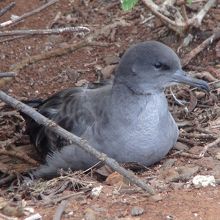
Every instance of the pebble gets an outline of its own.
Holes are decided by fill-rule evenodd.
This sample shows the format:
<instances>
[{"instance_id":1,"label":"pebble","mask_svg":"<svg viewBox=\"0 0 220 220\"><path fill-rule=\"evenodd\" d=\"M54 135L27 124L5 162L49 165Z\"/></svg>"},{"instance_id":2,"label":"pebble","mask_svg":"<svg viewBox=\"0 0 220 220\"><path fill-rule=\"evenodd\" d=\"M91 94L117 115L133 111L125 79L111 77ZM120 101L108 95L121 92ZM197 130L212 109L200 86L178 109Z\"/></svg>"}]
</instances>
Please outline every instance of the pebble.
<instances>
[{"instance_id":1,"label":"pebble","mask_svg":"<svg viewBox=\"0 0 220 220\"><path fill-rule=\"evenodd\" d=\"M143 214L144 213L144 209L141 207L136 206L132 208L131 211L131 215L134 216L138 216Z\"/></svg>"},{"instance_id":2,"label":"pebble","mask_svg":"<svg viewBox=\"0 0 220 220\"><path fill-rule=\"evenodd\" d=\"M102 74L104 79L109 79L111 76L116 67L116 65L109 65L107 66L102 69L101 68L101 72Z\"/></svg>"},{"instance_id":3,"label":"pebble","mask_svg":"<svg viewBox=\"0 0 220 220\"><path fill-rule=\"evenodd\" d=\"M177 142L174 147L174 149L181 151L188 151L189 149L190 148L186 145L180 142Z\"/></svg>"},{"instance_id":4,"label":"pebble","mask_svg":"<svg viewBox=\"0 0 220 220\"><path fill-rule=\"evenodd\" d=\"M86 220L97 220L97 213L96 215L95 211L91 210L93 209L87 208L85 212L85 214L83 219Z\"/></svg>"},{"instance_id":5,"label":"pebble","mask_svg":"<svg viewBox=\"0 0 220 220\"><path fill-rule=\"evenodd\" d=\"M106 64L106 65L110 65L119 63L120 58L117 56L107 56L103 59Z\"/></svg>"},{"instance_id":6,"label":"pebble","mask_svg":"<svg viewBox=\"0 0 220 220\"><path fill-rule=\"evenodd\" d=\"M32 215L24 219L25 220L42 220L42 216L38 213L33 215Z\"/></svg>"}]
</instances>

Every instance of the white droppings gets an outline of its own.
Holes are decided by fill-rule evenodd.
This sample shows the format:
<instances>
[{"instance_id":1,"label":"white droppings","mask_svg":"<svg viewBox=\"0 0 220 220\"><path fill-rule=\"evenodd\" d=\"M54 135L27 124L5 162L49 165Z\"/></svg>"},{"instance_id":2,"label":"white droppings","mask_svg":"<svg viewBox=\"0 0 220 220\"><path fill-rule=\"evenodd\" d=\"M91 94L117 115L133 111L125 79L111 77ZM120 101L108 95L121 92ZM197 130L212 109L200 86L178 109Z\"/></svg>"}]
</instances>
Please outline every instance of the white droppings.
<instances>
[{"instance_id":1,"label":"white droppings","mask_svg":"<svg viewBox=\"0 0 220 220\"><path fill-rule=\"evenodd\" d=\"M101 186L93 188L91 192L91 196L96 197L98 197L100 194L102 190L103 186L99 185Z\"/></svg>"},{"instance_id":2,"label":"white droppings","mask_svg":"<svg viewBox=\"0 0 220 220\"><path fill-rule=\"evenodd\" d=\"M197 175L193 178L192 183L193 183L195 187L206 187L210 185L211 186L215 186L216 184L215 185L215 180L214 176L208 175Z\"/></svg>"}]
</instances>

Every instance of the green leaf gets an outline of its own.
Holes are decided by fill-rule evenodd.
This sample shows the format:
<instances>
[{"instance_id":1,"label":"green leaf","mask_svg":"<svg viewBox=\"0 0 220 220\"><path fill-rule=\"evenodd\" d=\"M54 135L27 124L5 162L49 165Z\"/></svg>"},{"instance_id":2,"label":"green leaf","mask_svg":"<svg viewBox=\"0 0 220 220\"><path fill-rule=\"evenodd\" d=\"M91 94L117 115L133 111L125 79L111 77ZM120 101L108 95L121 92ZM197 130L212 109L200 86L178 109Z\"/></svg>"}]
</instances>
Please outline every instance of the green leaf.
<instances>
[{"instance_id":1,"label":"green leaf","mask_svg":"<svg viewBox=\"0 0 220 220\"><path fill-rule=\"evenodd\" d=\"M190 6L192 4L192 0L187 0L187 2Z\"/></svg>"},{"instance_id":2,"label":"green leaf","mask_svg":"<svg viewBox=\"0 0 220 220\"><path fill-rule=\"evenodd\" d=\"M129 11L130 10L137 4L138 0L121 0L122 5L122 9L125 11Z\"/></svg>"}]
</instances>

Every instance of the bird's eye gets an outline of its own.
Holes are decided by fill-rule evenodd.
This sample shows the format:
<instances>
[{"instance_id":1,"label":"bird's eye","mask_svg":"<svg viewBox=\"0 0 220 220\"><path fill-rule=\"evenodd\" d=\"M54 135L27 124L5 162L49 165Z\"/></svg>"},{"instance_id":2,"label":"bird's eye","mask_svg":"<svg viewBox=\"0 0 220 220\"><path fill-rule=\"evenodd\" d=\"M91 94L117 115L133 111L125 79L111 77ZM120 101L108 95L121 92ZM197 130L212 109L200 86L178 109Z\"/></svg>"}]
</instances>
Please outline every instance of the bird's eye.
<instances>
[{"instance_id":1,"label":"bird's eye","mask_svg":"<svg viewBox=\"0 0 220 220\"><path fill-rule=\"evenodd\" d=\"M158 62L154 64L154 67L159 70L159 69L162 70L169 70L170 69L168 65Z\"/></svg>"},{"instance_id":2,"label":"bird's eye","mask_svg":"<svg viewBox=\"0 0 220 220\"><path fill-rule=\"evenodd\" d=\"M161 64L163 63L158 62L154 64L154 67L157 69L161 69L163 65Z\"/></svg>"}]
</instances>

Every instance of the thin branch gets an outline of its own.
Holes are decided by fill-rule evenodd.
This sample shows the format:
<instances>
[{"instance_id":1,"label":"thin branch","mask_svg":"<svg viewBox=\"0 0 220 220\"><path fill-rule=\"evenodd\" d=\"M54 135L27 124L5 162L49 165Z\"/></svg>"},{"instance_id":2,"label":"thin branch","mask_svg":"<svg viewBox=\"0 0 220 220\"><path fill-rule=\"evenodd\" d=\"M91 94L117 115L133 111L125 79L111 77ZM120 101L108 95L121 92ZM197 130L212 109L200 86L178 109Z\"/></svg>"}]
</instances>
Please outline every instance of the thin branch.
<instances>
[{"instance_id":1,"label":"thin branch","mask_svg":"<svg viewBox=\"0 0 220 220\"><path fill-rule=\"evenodd\" d=\"M14 7L16 3L14 2L9 3L7 6L6 6L0 10L0 16L2 16L8 11Z\"/></svg>"},{"instance_id":2,"label":"thin branch","mask_svg":"<svg viewBox=\"0 0 220 220\"><path fill-rule=\"evenodd\" d=\"M11 66L10 71L17 72L21 69L26 66L34 63L38 61L45 60L50 58L64 55L68 53L73 52L80 49L84 47L91 46L106 46L106 44L95 42L89 42L86 40L85 40L78 43L68 44L67 46L49 51L42 54L38 54L24 59L22 61Z\"/></svg>"},{"instance_id":3,"label":"thin branch","mask_svg":"<svg viewBox=\"0 0 220 220\"><path fill-rule=\"evenodd\" d=\"M212 43L220 38L220 29L218 30L216 30L209 38L204 41L198 46L190 52L184 56L184 58L182 60L182 65L185 66L196 56L208 46L212 44Z\"/></svg>"},{"instance_id":4,"label":"thin branch","mask_svg":"<svg viewBox=\"0 0 220 220\"><path fill-rule=\"evenodd\" d=\"M0 149L0 155L5 155L15 157L32 165L37 166L38 164L38 163L27 155L25 155L25 154L14 149L13 151L2 149Z\"/></svg>"},{"instance_id":5,"label":"thin branch","mask_svg":"<svg viewBox=\"0 0 220 220\"><path fill-rule=\"evenodd\" d=\"M12 41L18 39L25 37L23 36L13 36L15 37L11 37L0 40L0 43Z\"/></svg>"},{"instance_id":6,"label":"thin branch","mask_svg":"<svg viewBox=\"0 0 220 220\"><path fill-rule=\"evenodd\" d=\"M53 220L61 220L62 216L63 213L68 203L68 201L67 200L63 200L59 205L57 209L56 210L55 214L53 218Z\"/></svg>"},{"instance_id":7,"label":"thin branch","mask_svg":"<svg viewBox=\"0 0 220 220\"><path fill-rule=\"evenodd\" d=\"M15 77L16 75L16 73L14 72L0 72L0 78L5 77Z\"/></svg>"},{"instance_id":8,"label":"thin branch","mask_svg":"<svg viewBox=\"0 0 220 220\"><path fill-rule=\"evenodd\" d=\"M52 0L43 5L35 9L20 16L15 19L12 19L7 21L0 24L0 27L5 27L10 25L15 24L23 20L28 17L40 12L41 11L59 1L57 0Z\"/></svg>"},{"instance_id":9,"label":"thin branch","mask_svg":"<svg viewBox=\"0 0 220 220\"><path fill-rule=\"evenodd\" d=\"M58 34L74 32L90 32L90 29L86 27L80 26L76 27L69 27L53 29L40 29L32 30L34 29L26 30L20 30L4 31L0 32L0 37L10 36L19 35L24 35L22 36L31 35L47 35Z\"/></svg>"},{"instance_id":10,"label":"thin branch","mask_svg":"<svg viewBox=\"0 0 220 220\"><path fill-rule=\"evenodd\" d=\"M214 6L216 2L216 0L209 0L200 11L199 13L194 16L190 19L188 19L184 8L182 8L183 14L183 20L181 14L179 13L177 8L175 8L177 12L179 18L174 21L167 17L167 15L170 15L170 12L164 6L164 4L161 6L156 5L152 0L142 0L142 1L151 11L154 15L155 15L171 29L177 33L181 35L190 27L196 27L200 26L202 21L204 17L210 9L210 8ZM165 1L166 2L169 0Z\"/></svg>"},{"instance_id":11,"label":"thin branch","mask_svg":"<svg viewBox=\"0 0 220 220\"><path fill-rule=\"evenodd\" d=\"M6 184L12 182L15 178L16 180L16 175L15 174L11 174L6 177L1 177L0 182L0 187Z\"/></svg>"},{"instance_id":12,"label":"thin branch","mask_svg":"<svg viewBox=\"0 0 220 220\"><path fill-rule=\"evenodd\" d=\"M113 159L108 157L107 155L98 151L94 148L90 146L86 140L79 137L69 132L44 116L27 105L11 97L2 91L0 91L0 99L9 105L24 113L34 119L38 124L42 125L56 133L56 134L69 141L74 143L79 147L91 155L92 155L99 160L104 162L107 165L129 180L130 182L135 184L141 188L146 191L151 195L154 195L155 193L152 187L144 182L140 179L135 176L133 172L127 170L119 165L119 163Z\"/></svg>"},{"instance_id":13,"label":"thin branch","mask_svg":"<svg viewBox=\"0 0 220 220\"><path fill-rule=\"evenodd\" d=\"M205 153L209 150L208 149L217 145L220 143L220 136L219 138L212 142L204 146L203 150L201 151L199 155L200 157L204 157Z\"/></svg>"},{"instance_id":14,"label":"thin branch","mask_svg":"<svg viewBox=\"0 0 220 220\"><path fill-rule=\"evenodd\" d=\"M176 23L170 19L159 12L159 8L160 9L158 5L156 5L153 1L149 0L142 0L142 1L152 12L154 14L158 17L164 22L168 25L169 25L172 30L175 25L176 27Z\"/></svg>"},{"instance_id":15,"label":"thin branch","mask_svg":"<svg viewBox=\"0 0 220 220\"><path fill-rule=\"evenodd\" d=\"M200 11L200 12L191 19L191 22L195 23L194 24L194 26L198 27L200 26L202 21L204 17L210 9L212 7L216 4L216 0L209 0Z\"/></svg>"}]
</instances>

